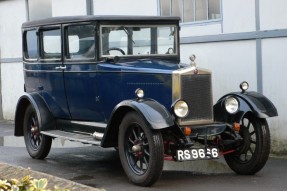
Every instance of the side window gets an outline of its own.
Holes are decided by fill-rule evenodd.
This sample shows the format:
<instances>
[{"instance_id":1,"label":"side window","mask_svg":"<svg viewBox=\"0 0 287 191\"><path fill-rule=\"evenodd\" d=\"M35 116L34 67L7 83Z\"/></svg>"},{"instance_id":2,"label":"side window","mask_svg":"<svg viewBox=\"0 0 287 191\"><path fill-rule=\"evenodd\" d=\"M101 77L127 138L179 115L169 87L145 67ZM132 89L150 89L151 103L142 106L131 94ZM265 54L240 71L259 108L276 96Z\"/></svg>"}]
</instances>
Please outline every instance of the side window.
<instances>
[{"instance_id":1,"label":"side window","mask_svg":"<svg viewBox=\"0 0 287 191\"><path fill-rule=\"evenodd\" d=\"M93 25L79 25L75 26L71 26L67 27L67 31L66 33L68 36L67 41L68 39L67 58L70 59L91 59L95 58L95 26Z\"/></svg>"},{"instance_id":2,"label":"side window","mask_svg":"<svg viewBox=\"0 0 287 191\"><path fill-rule=\"evenodd\" d=\"M24 36L25 40L25 45L24 49L25 53L24 54L26 59L37 59L38 55L37 41L37 37L36 30L30 30L32 31L27 31L24 33L25 37Z\"/></svg>"},{"instance_id":3,"label":"side window","mask_svg":"<svg viewBox=\"0 0 287 191\"><path fill-rule=\"evenodd\" d=\"M47 59L60 59L61 57L61 30L59 29L54 29L52 30L42 31L42 58Z\"/></svg>"}]
</instances>

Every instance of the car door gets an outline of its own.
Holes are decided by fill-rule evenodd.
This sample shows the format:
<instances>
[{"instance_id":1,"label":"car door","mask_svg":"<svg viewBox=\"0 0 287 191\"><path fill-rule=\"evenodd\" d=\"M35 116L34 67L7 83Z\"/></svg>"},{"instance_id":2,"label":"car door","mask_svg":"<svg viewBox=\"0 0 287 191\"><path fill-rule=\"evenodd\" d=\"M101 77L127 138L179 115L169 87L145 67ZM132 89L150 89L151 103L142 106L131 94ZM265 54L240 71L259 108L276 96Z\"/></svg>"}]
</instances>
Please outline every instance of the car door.
<instances>
[{"instance_id":1,"label":"car door","mask_svg":"<svg viewBox=\"0 0 287 191\"><path fill-rule=\"evenodd\" d=\"M65 40L65 52L64 65L66 68L64 72L65 85L66 89L66 94L71 116L73 120L88 121L103 122L107 121L102 111L101 99L98 92L97 83L97 74L96 51L97 47L96 36L96 25L92 23L82 23L80 24L71 24L64 26Z\"/></svg>"},{"instance_id":2,"label":"car door","mask_svg":"<svg viewBox=\"0 0 287 191\"><path fill-rule=\"evenodd\" d=\"M41 27L38 32L40 41L40 51L39 68L38 72L40 84L38 87L40 94L43 98L47 104L54 117L64 119L69 119L70 115L69 110L66 99L63 72L65 68L62 61L62 39L61 35L62 33L60 24L55 26Z\"/></svg>"}]
</instances>

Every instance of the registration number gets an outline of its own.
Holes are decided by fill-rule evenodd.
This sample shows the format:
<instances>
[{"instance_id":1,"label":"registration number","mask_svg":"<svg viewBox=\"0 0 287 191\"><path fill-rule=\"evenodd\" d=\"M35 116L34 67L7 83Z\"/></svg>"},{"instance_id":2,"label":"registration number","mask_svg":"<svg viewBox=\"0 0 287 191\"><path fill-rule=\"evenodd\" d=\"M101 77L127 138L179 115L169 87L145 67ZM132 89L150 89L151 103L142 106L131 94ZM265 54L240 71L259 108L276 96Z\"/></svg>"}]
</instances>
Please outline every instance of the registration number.
<instances>
[{"instance_id":1,"label":"registration number","mask_svg":"<svg viewBox=\"0 0 287 191\"><path fill-rule=\"evenodd\" d=\"M180 150L177 150L177 156L176 156L178 161L196 160L209 159L215 159L219 157L219 152L218 148L214 148L216 147L212 148L206 148L208 149L202 148L196 148Z\"/></svg>"}]
</instances>

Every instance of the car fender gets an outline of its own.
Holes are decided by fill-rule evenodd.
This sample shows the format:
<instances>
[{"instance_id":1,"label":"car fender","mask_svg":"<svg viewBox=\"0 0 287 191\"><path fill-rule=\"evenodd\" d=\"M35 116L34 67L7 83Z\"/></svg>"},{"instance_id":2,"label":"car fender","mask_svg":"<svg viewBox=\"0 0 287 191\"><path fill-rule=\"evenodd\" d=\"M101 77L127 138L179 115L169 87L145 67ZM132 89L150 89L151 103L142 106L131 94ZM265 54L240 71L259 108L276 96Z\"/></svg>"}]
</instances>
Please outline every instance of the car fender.
<instances>
[{"instance_id":1,"label":"car fender","mask_svg":"<svg viewBox=\"0 0 287 191\"><path fill-rule=\"evenodd\" d=\"M169 127L174 125L174 121L172 116L165 107L156 101L152 99L138 99L134 100L126 100L119 103L114 109L111 116L103 138L102 143L101 142L102 147L113 147L117 145L118 135L119 126L124 116L130 111L136 111L139 115L143 117L147 124L151 129L161 129Z\"/></svg>"},{"instance_id":2,"label":"car fender","mask_svg":"<svg viewBox=\"0 0 287 191\"><path fill-rule=\"evenodd\" d=\"M214 106L214 117L215 121L218 121L231 123L235 122L239 123L242 119L245 114L249 112L251 112L255 117L260 118L266 118L271 117L278 116L278 113L276 108L274 105L268 98L261 94L257 92L243 92L245 93L237 92L233 92L235 93L230 93L225 95L221 98L219 100ZM233 115L228 113L225 109L224 103L225 99L230 96L232 96L236 97L239 102L239 109L237 113L233 114Z\"/></svg>"},{"instance_id":3,"label":"car fender","mask_svg":"<svg viewBox=\"0 0 287 191\"><path fill-rule=\"evenodd\" d=\"M40 130L44 130L53 129L57 126L56 125L54 118L48 108L46 104L39 94L37 93L24 93L19 99L16 107L15 120L15 128L14 135L17 136L23 136L23 126L26 108L31 104L35 110L38 120Z\"/></svg>"}]
</instances>

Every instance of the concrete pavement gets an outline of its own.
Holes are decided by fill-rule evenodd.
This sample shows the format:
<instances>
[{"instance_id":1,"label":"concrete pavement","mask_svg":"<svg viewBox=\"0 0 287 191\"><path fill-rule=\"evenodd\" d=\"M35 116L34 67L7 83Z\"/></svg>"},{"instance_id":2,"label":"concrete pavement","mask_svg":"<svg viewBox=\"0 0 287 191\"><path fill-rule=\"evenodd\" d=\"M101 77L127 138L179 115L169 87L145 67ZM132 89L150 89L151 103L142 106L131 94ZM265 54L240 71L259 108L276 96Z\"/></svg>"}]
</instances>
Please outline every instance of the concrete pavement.
<instances>
[{"instance_id":1,"label":"concrete pavement","mask_svg":"<svg viewBox=\"0 0 287 191\"><path fill-rule=\"evenodd\" d=\"M12 165L5 163L2 162L0 157L0 179L20 179L29 174L32 177L38 179L42 178L46 178L48 181L48 188L52 190L53 190L54 186L56 185L60 187L61 188L66 188L72 191L102 191L105 189L99 189L91 187L68 180L44 173L36 171L30 169ZM1 120L0 123L0 146L4 146L4 137L13 135L14 124L13 121L9 121ZM5 153L1 153L2 156Z\"/></svg>"},{"instance_id":2,"label":"concrete pavement","mask_svg":"<svg viewBox=\"0 0 287 191\"><path fill-rule=\"evenodd\" d=\"M2 147L0 147L0 163L7 163L14 166L27 168L28 167L38 172L44 172L52 177L61 177L64 182L69 185L71 181L75 182L95 188L103 188L107 190L123 191L146 190L153 191L163 190L167 191L180 190L209 190L218 191L227 190L231 188L235 191L249 190L254 191L268 191L272 190L277 191L285 191L287 187L286 177L287 179L287 160L283 158L271 157L264 168L260 172L253 176L243 176L237 175L231 171L222 158L218 160L182 162L183 163L165 161L163 174L158 182L152 188L144 188L135 186L129 182L122 168L117 154L114 149L105 149L98 147L94 147L75 144L69 147L70 142L65 142L54 140L55 144L46 160L34 160L30 158L24 146L23 137L17 139L13 136L13 123L5 121L0 122L0 136L2 140ZM75 185L75 189L82 190L82 188ZM3 172L9 171L4 168ZM60 147L62 144L65 148Z\"/></svg>"}]
</instances>

